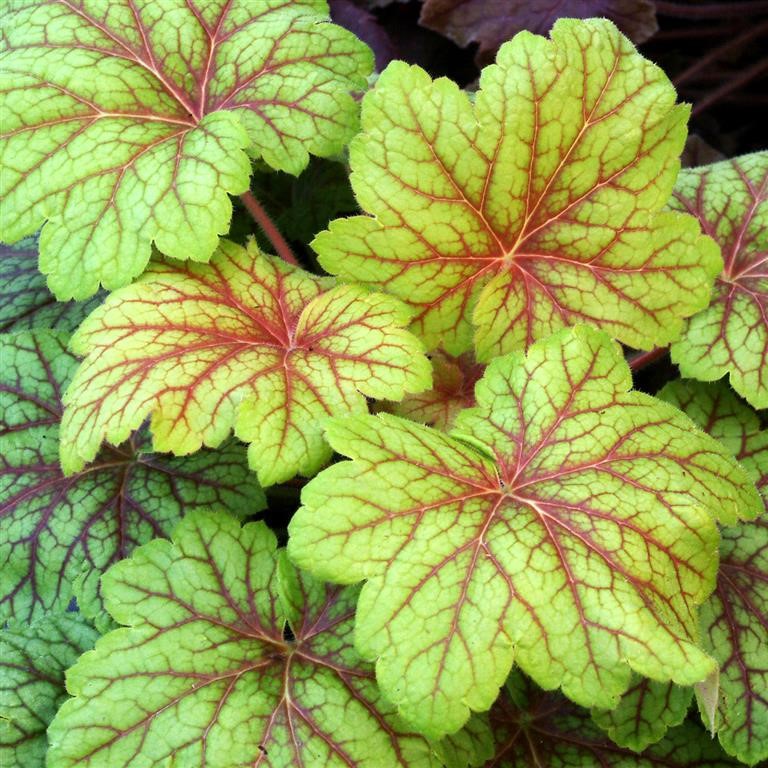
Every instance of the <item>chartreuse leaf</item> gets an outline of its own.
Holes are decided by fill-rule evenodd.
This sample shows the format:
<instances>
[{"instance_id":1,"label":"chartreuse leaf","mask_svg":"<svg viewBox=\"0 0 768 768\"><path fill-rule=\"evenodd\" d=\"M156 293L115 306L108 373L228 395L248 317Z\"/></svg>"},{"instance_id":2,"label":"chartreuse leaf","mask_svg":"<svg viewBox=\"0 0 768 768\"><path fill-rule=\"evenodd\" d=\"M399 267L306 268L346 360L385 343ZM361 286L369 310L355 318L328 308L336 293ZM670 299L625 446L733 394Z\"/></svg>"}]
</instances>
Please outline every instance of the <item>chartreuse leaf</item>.
<instances>
[{"instance_id":1,"label":"chartreuse leaf","mask_svg":"<svg viewBox=\"0 0 768 768\"><path fill-rule=\"evenodd\" d=\"M46 280L37 267L37 238L29 237L12 246L0 246L0 331L4 332L37 328L52 328L64 331L74 331L77 326L99 303L100 297L95 297L86 302L57 302L46 286Z\"/></svg>"},{"instance_id":2,"label":"chartreuse leaf","mask_svg":"<svg viewBox=\"0 0 768 768\"><path fill-rule=\"evenodd\" d=\"M474 101L446 78L432 81L423 70L393 61L362 103L363 132L351 146L352 184L362 208L371 215L337 220L313 242L325 269L344 278L382 285L416 309L414 326L431 349L441 344L454 355L469 349L473 339L479 360L526 347L563 326L587 320L631 346L645 349L672 341L679 333L684 318L707 306L712 280L722 265L716 249L692 217L660 211L671 194L685 137L688 107L675 105L675 90L661 70L643 58L609 21L558 20L549 40L523 32L500 49L496 64L484 69Z\"/></svg>"},{"instance_id":3,"label":"chartreuse leaf","mask_svg":"<svg viewBox=\"0 0 768 768\"><path fill-rule=\"evenodd\" d=\"M720 664L719 695L715 725L720 741L728 753L751 765L768 758L768 519L764 516L760 520L722 529L720 552L721 563L716 590L702 608L703 645ZM724 383L711 384L689 381L676 381L666 386L660 395L678 406L703 428L724 443L745 467L766 496L768 489L768 432L761 431L758 416L734 395Z\"/></svg>"},{"instance_id":4,"label":"chartreuse leaf","mask_svg":"<svg viewBox=\"0 0 768 768\"><path fill-rule=\"evenodd\" d=\"M242 193L248 186L250 163L244 148L276 169L297 173L307 164L308 153L326 156L336 154L356 130L357 108L349 90L362 88L373 65L370 51L349 32L328 22L325 0L132 0L11 0L5 3L0 61L3 106L0 239L12 242L35 231L47 219L41 238L41 268L59 299L92 295L101 283L111 289L127 284L147 266L152 241L164 253L179 259L207 260L215 248L218 235L227 231L232 211L227 193Z\"/></svg>"},{"instance_id":5,"label":"chartreuse leaf","mask_svg":"<svg viewBox=\"0 0 768 768\"><path fill-rule=\"evenodd\" d=\"M77 613L47 614L30 625L13 620L0 630L0 764L5 768L44 768L47 747L46 729L66 695L64 684L64 673L82 653L93 647L98 635Z\"/></svg>"},{"instance_id":6,"label":"chartreuse leaf","mask_svg":"<svg viewBox=\"0 0 768 768\"><path fill-rule=\"evenodd\" d=\"M285 480L298 473L313 474L332 456L321 426L327 416L367 412L366 396L399 400L406 392L421 391L430 385L430 366L417 339L401 328L408 322L407 311L396 299L355 286L337 286L265 255L251 242L246 249L224 241L208 266L177 262L153 264L137 283L116 292L82 324L71 344L76 353L87 355L65 396L66 409L62 429L62 463L66 472L76 471L96 454L103 439L118 445L151 414L155 449L187 455L205 445L217 447L235 427L238 436L251 443L250 462L265 485Z\"/></svg>"},{"instance_id":7,"label":"chartreuse leaf","mask_svg":"<svg viewBox=\"0 0 768 768\"><path fill-rule=\"evenodd\" d=\"M174 534L174 541L155 540L109 571L103 581L109 611L124 627L108 634L68 672L67 687L74 698L65 703L51 726L49 767L125 768L141 765L171 765L222 768L240 765L280 768L296 765L317 768L437 768L443 764L432 745L409 730L377 690L371 665L362 661L351 643L357 589L326 586L295 571L284 557L276 556L276 539L262 522L241 526L226 515L196 513L185 517Z\"/></svg>"},{"instance_id":8,"label":"chartreuse leaf","mask_svg":"<svg viewBox=\"0 0 768 768\"><path fill-rule=\"evenodd\" d=\"M560 695L541 691L517 675L513 675L491 711L490 718L496 744L496 755L486 764L486 768L530 768L535 765L550 768L668 768L732 768L738 764L726 756L704 731L689 722L672 729L663 740L639 753L616 745L591 722L589 714Z\"/></svg>"},{"instance_id":9,"label":"chartreuse leaf","mask_svg":"<svg viewBox=\"0 0 768 768\"><path fill-rule=\"evenodd\" d=\"M484 366L476 362L469 352L455 358L438 349L431 356L433 371L433 388L426 392L406 396L401 402L394 405L391 410L395 414L447 431L452 427L456 417L461 410L474 405L474 387L484 370Z\"/></svg>"},{"instance_id":10,"label":"chartreuse leaf","mask_svg":"<svg viewBox=\"0 0 768 768\"><path fill-rule=\"evenodd\" d=\"M493 361L476 387L478 407L460 413L452 436L388 415L333 420L328 427L331 446L353 460L331 466L304 489L301 508L291 522L289 550L297 564L323 577L346 583L366 579L357 614L357 644L365 658L377 659L377 676L384 692L417 727L434 736L460 728L470 711L489 708L514 661L544 688L557 686L580 705L612 708L630 684L631 671L688 685L706 678L714 662L697 647L697 606L711 593L717 568L715 516L728 521L759 514L760 496L726 450L670 405L630 389L632 379L619 347L602 333L581 325L534 345L525 359L519 352Z\"/></svg>"},{"instance_id":11,"label":"chartreuse leaf","mask_svg":"<svg viewBox=\"0 0 768 768\"><path fill-rule=\"evenodd\" d=\"M662 739L669 728L681 724L686 716L693 697L693 688L685 688L666 682L660 682L637 677L627 692L623 695L618 706L612 710L593 710L592 715L594 722L609 735L613 742L639 752Z\"/></svg>"},{"instance_id":12,"label":"chartreuse leaf","mask_svg":"<svg viewBox=\"0 0 768 768\"><path fill-rule=\"evenodd\" d=\"M768 408L768 151L681 172L670 205L676 209L686 211L698 217L705 232L717 241L722 248L724 267L715 284L715 289L710 306L690 319L681 338L672 345L672 358L686 377L712 381L729 374L732 387L756 408Z\"/></svg>"},{"instance_id":13,"label":"chartreuse leaf","mask_svg":"<svg viewBox=\"0 0 768 768\"><path fill-rule=\"evenodd\" d=\"M206 451L184 460L150 453L145 431L119 447L102 451L93 463L67 478L62 474L57 454L62 393L78 363L65 348L65 334L37 331L6 335L0 338L0 620L8 615L26 619L54 606L65 610L76 588L81 609L90 617L98 618L101 608L98 585L100 576L111 563L129 555L134 548L156 536L168 535L184 513L203 508L223 508L243 516L263 508L265 499L253 473L249 471L244 447L231 441L216 452Z\"/></svg>"}]
</instances>

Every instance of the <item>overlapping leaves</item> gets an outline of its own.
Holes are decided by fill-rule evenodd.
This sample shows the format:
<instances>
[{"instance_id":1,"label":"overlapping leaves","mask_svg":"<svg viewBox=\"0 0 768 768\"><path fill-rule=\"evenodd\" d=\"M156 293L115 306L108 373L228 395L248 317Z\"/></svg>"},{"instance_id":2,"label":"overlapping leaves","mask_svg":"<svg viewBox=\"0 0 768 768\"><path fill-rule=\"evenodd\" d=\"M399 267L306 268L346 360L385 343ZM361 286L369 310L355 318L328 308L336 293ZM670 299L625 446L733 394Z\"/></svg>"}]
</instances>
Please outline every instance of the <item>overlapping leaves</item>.
<instances>
[{"instance_id":1,"label":"overlapping leaves","mask_svg":"<svg viewBox=\"0 0 768 768\"><path fill-rule=\"evenodd\" d=\"M364 656L377 660L377 676L384 691L421 730L436 736L459 728L472 710L489 708L514 661L545 688L559 687L581 705L611 708L630 683L631 671L688 685L705 679L714 663L697 646L697 608L715 585L717 537L713 517L729 522L760 512L760 496L725 449L669 405L630 389L632 379L618 347L597 331L577 326L533 347L526 359L517 353L492 362L476 389L478 407L459 414L453 437L388 415L333 420L328 431L333 448L354 460L333 465L307 486L290 528L289 551L300 566L343 584L367 578L358 607L357 643Z\"/></svg>"},{"instance_id":2,"label":"overlapping leaves","mask_svg":"<svg viewBox=\"0 0 768 768\"><path fill-rule=\"evenodd\" d=\"M732 387L758 409L768 407L768 152L761 152L705 167L685 170L680 174L671 203L673 208L691 213L699 218L703 228L722 248L724 269L716 281L714 294L710 306L689 320L681 339L672 345L672 357L684 376L711 382L729 373Z\"/></svg>"},{"instance_id":3,"label":"overlapping leaves","mask_svg":"<svg viewBox=\"0 0 768 768\"><path fill-rule=\"evenodd\" d=\"M725 750L751 765L768 758L768 520L764 518L723 529L720 550L721 561L716 590L702 610L703 645L720 663L719 696L714 726ZM758 417L723 384L708 384L678 381L666 386L661 395L682 409L703 428L726 445L746 468L765 496L768 486L768 432L761 431Z\"/></svg>"},{"instance_id":4,"label":"overlapping leaves","mask_svg":"<svg viewBox=\"0 0 768 768\"><path fill-rule=\"evenodd\" d=\"M495 755L484 768L529 768L534 765L549 768L576 768L598 766L602 768L732 768L737 764L730 760L702 730L690 724L684 724L670 731L663 740L639 753L616 745L591 722L588 714L558 694L542 692L518 675L512 675L490 715L496 747Z\"/></svg>"},{"instance_id":5,"label":"overlapping leaves","mask_svg":"<svg viewBox=\"0 0 768 768\"><path fill-rule=\"evenodd\" d=\"M289 766L380 768L438 768L444 764L424 737L412 734L377 690L371 665L362 661L352 645L355 588L327 587L294 570L284 557L275 554L275 538L261 522L242 527L228 516L195 514L185 518L174 535L174 542L154 540L104 576L108 607L116 620L129 626L110 633L67 674L68 689L75 697L63 706L50 729L51 749L48 765L65 768L87 764L92 768L119 768L160 762L221 768L242 765L278 768Z\"/></svg>"},{"instance_id":6,"label":"overlapping leaves","mask_svg":"<svg viewBox=\"0 0 768 768\"><path fill-rule=\"evenodd\" d=\"M10 0L4 8L0 54L3 109L0 237L11 242L35 231L48 219L41 236L41 266L58 298L83 298L95 292L100 282L110 289L126 284L146 267L152 241L165 255L207 261L232 216L228 194L247 190L250 167L245 148L274 168L296 173L306 165L309 153L328 156L339 151L355 130L357 109L349 90L362 88L372 63L370 52L348 31L327 22L325 0L260 0L131 0Z\"/></svg>"},{"instance_id":7,"label":"overlapping leaves","mask_svg":"<svg viewBox=\"0 0 768 768\"><path fill-rule=\"evenodd\" d=\"M129 555L133 548L157 536L168 535L184 513L203 508L223 508L242 515L258 512L265 502L253 472L249 472L244 447L231 441L216 452L204 451L192 457L180 459L151 454L145 432L119 447L103 450L93 463L65 478L59 464L58 443L62 393L78 363L65 348L65 334L39 331L6 335L0 342L0 620L8 615L26 619L54 606L64 611L76 590L83 611L94 617L100 614L99 577L110 564Z\"/></svg>"},{"instance_id":8,"label":"overlapping leaves","mask_svg":"<svg viewBox=\"0 0 768 768\"><path fill-rule=\"evenodd\" d=\"M93 647L98 634L76 614L47 614L31 624L13 621L0 630L0 764L5 768L43 768L47 746L46 729L66 695L64 684L64 671L72 666L81 654Z\"/></svg>"},{"instance_id":9,"label":"overlapping leaves","mask_svg":"<svg viewBox=\"0 0 768 768\"><path fill-rule=\"evenodd\" d=\"M475 101L447 79L432 81L423 70L394 61L362 103L363 132L351 147L352 184L362 208L371 215L338 220L314 240L322 266L348 279L381 285L415 307L414 326L431 349L442 344L451 354L467 351L474 341L479 360L525 347L564 326L583 321L596 324L632 347L645 349L672 341L680 331L683 319L707 305L712 280L722 266L715 247L691 217L660 211L672 192L685 135L686 107L675 105L675 92L663 72L639 55L630 43L606 20L557 21L548 40L524 32L501 48L496 64L484 69Z\"/></svg>"},{"instance_id":10,"label":"overlapping leaves","mask_svg":"<svg viewBox=\"0 0 768 768\"><path fill-rule=\"evenodd\" d=\"M0 332L41 328L50 328L71 332L99 304L100 296L95 297L85 302L57 302L48 289L45 278L37 268L38 251L36 238L30 237L22 240L14 246L0 246Z\"/></svg>"},{"instance_id":11,"label":"overlapping leaves","mask_svg":"<svg viewBox=\"0 0 768 768\"><path fill-rule=\"evenodd\" d=\"M601 17L609 18L629 37L637 43L644 42L657 31L654 0L556 0L544 3L532 3L525 0L424 0L420 23L451 38L462 46L479 43L478 58L481 62L488 61L503 43L522 29L545 35L558 18L578 18Z\"/></svg>"},{"instance_id":12,"label":"overlapping leaves","mask_svg":"<svg viewBox=\"0 0 768 768\"><path fill-rule=\"evenodd\" d=\"M95 455L104 439L118 445L151 414L154 445L158 449L186 455L205 445L217 447L235 427L238 436L251 443L250 462L265 485L316 472L332 455L323 435L323 420L331 415L367 412L366 396L399 400L404 393L425 390L430 384L430 368L417 339L401 328L409 318L398 300L355 286L338 286L261 254L252 242L246 249L225 241L207 266L172 261L154 264L136 284L117 291L80 327L71 344L76 352L87 355L65 397L66 409L62 430L62 461L66 471L77 470Z\"/></svg>"}]
</instances>

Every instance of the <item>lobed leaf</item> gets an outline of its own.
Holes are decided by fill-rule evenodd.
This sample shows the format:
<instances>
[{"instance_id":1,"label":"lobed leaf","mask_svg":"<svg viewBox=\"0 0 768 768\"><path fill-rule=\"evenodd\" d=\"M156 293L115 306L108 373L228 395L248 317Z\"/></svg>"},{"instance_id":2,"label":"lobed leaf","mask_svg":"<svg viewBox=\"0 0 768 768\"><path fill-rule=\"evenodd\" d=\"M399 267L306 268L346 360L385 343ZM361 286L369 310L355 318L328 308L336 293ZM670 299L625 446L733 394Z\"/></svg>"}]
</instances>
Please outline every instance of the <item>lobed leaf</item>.
<instances>
[{"instance_id":1,"label":"lobed leaf","mask_svg":"<svg viewBox=\"0 0 768 768\"><path fill-rule=\"evenodd\" d=\"M643 43L658 30L653 0L558 0L544 4L533 4L524 0L425 0L419 20L421 24L450 38L463 47L475 43L479 44L478 61L488 61L502 44L524 29L539 34L547 34L558 18L576 18L605 17L614 22L622 32L637 43Z\"/></svg>"},{"instance_id":2,"label":"lobed leaf","mask_svg":"<svg viewBox=\"0 0 768 768\"><path fill-rule=\"evenodd\" d=\"M127 444L103 450L93 463L68 477L63 476L58 457L58 438L62 407L60 397L78 362L65 348L65 334L37 331L4 336L0 341L0 620L7 615L25 619L54 607L65 610L76 588L81 609L92 619L100 614L99 577L110 564L127 556L137 546L156 536L168 535L184 513L198 509L222 508L244 516L262 509L265 499L253 473L249 472L244 447L230 441L217 452L205 451L191 458L177 459L149 453L146 434L142 432Z\"/></svg>"},{"instance_id":3,"label":"lobed leaf","mask_svg":"<svg viewBox=\"0 0 768 768\"><path fill-rule=\"evenodd\" d=\"M484 367L474 361L473 355L467 353L458 357L454 357L438 350L431 355L433 370L433 388L426 392L407 396L399 403L392 406L391 411L397 415L447 431L452 427L456 417L461 410L475 404L474 389L476 383L482 375Z\"/></svg>"},{"instance_id":4,"label":"lobed leaf","mask_svg":"<svg viewBox=\"0 0 768 768\"><path fill-rule=\"evenodd\" d=\"M768 519L764 516L759 520L725 528L721 531L720 562L716 591L702 608L703 645L720 664L719 691L715 729L725 750L750 766L768 758ZM745 405L722 383L713 385L690 381L676 381L666 386L660 394L685 412L702 427L726 445L746 468L768 499L768 432L761 431L758 416Z\"/></svg>"},{"instance_id":5,"label":"lobed leaf","mask_svg":"<svg viewBox=\"0 0 768 768\"><path fill-rule=\"evenodd\" d=\"M684 319L707 305L712 280L722 265L715 247L691 217L660 211L672 192L684 139L688 107L675 104L675 90L661 70L643 58L609 21L559 20L549 40L523 32L500 49L496 64L484 69L474 101L446 78L432 81L423 70L393 61L362 102L362 133L351 145L352 184L362 209L370 214L336 221L313 242L325 269L346 279L380 285L409 303L416 313L413 327L431 349L441 345L455 355L474 347L480 362L526 346L566 325L584 321L599 326L629 346L645 349L669 343L679 334Z\"/></svg>"},{"instance_id":6,"label":"lobed leaf","mask_svg":"<svg viewBox=\"0 0 768 768\"><path fill-rule=\"evenodd\" d=\"M561 696L540 691L518 676L513 676L489 715L497 746L495 755L484 768L529 768L534 765L549 768L567 768L600 766L604 768L732 768L736 766L701 729L687 723L671 730L662 741L639 753L613 743L591 722L588 714Z\"/></svg>"},{"instance_id":7,"label":"lobed leaf","mask_svg":"<svg viewBox=\"0 0 768 768\"><path fill-rule=\"evenodd\" d=\"M66 695L64 683L64 673L82 653L93 647L98 635L77 613L62 614L46 614L30 625L13 620L0 630L0 764L5 768L44 768L47 748L46 729Z\"/></svg>"},{"instance_id":8,"label":"lobed leaf","mask_svg":"<svg viewBox=\"0 0 768 768\"><path fill-rule=\"evenodd\" d=\"M332 447L353 460L331 466L303 489L302 506L290 523L289 552L297 564L322 577L345 583L366 579L357 613L357 644L364 657L377 660L377 677L384 692L419 729L434 737L460 728L472 710L488 710L514 661L545 688L559 687L580 705L612 708L630 684L631 671L688 686L705 678L714 664L697 646L697 607L713 589L717 566L715 517L728 521L757 515L762 507L757 492L726 450L670 405L630 389L632 377L618 347L599 331L577 326L532 347L526 359L518 353L492 361L476 388L478 407L460 413L452 436L387 415L332 420L327 431Z\"/></svg>"},{"instance_id":9,"label":"lobed leaf","mask_svg":"<svg viewBox=\"0 0 768 768\"><path fill-rule=\"evenodd\" d=\"M672 360L678 365L683 376L711 382L729 373L732 387L756 408L768 408L768 151L757 153L699 168L681 171L670 206L689 213L698 217L705 232L719 244L723 252L724 268L715 283L715 289L710 305L689 320L681 338L672 345Z\"/></svg>"},{"instance_id":10,"label":"lobed leaf","mask_svg":"<svg viewBox=\"0 0 768 768\"><path fill-rule=\"evenodd\" d=\"M371 52L348 31L329 23L325 0L92 0L8 0L2 24L0 92L5 116L1 137L3 211L0 238L12 242L42 227L40 265L58 299L83 298L95 293L100 283L110 290L127 284L147 266L152 242L169 257L206 261L229 226L232 210L228 195L246 191L251 167L245 149L274 168L296 174L307 164L309 153L326 156L338 153L356 129L357 105L349 90L363 88L372 66Z\"/></svg>"},{"instance_id":11,"label":"lobed leaf","mask_svg":"<svg viewBox=\"0 0 768 768\"><path fill-rule=\"evenodd\" d=\"M110 633L68 673L67 686L74 698L65 703L51 726L49 768L76 766L112 768L170 763L221 768L239 765L279 768L292 765L320 768L436 768L444 764L424 737L410 733L376 688L372 667L361 660L352 645L355 588L328 587L296 571L276 549L275 538L262 522L241 526L229 516L197 513L187 516L175 531L173 543L156 539L110 570L104 579L109 611L125 627Z\"/></svg>"},{"instance_id":12,"label":"lobed leaf","mask_svg":"<svg viewBox=\"0 0 768 768\"><path fill-rule=\"evenodd\" d=\"M224 241L208 266L176 262L155 263L137 283L116 292L82 325L72 342L73 350L86 356L65 396L66 409L62 426L62 463L66 472L76 471L96 454L103 439L118 445L151 414L154 446L158 450L187 455L204 445L218 447L234 427L239 438L251 443L249 458L263 485L284 481L297 473L314 474L332 455L323 435L323 420L331 415L367 412L366 396L395 399L430 386L430 368L418 341L400 327L408 322L404 307L394 299L356 286L338 286L261 254L252 242L247 249Z\"/></svg>"},{"instance_id":13,"label":"lobed leaf","mask_svg":"<svg viewBox=\"0 0 768 768\"><path fill-rule=\"evenodd\" d=\"M46 286L45 278L37 269L38 247L36 238L30 237L22 240L14 246L0 246L0 332L24 330L35 328L48 328L70 332L74 331L79 324L100 302L102 297L98 295L86 302L57 302Z\"/></svg>"},{"instance_id":14,"label":"lobed leaf","mask_svg":"<svg viewBox=\"0 0 768 768\"><path fill-rule=\"evenodd\" d=\"M609 735L612 742L626 748L639 752L660 741L671 727L680 725L685 719L693 697L693 689L683 688L667 682L659 682L645 678L638 677L622 697L618 706L612 710L592 710L592 721Z\"/></svg>"}]
</instances>

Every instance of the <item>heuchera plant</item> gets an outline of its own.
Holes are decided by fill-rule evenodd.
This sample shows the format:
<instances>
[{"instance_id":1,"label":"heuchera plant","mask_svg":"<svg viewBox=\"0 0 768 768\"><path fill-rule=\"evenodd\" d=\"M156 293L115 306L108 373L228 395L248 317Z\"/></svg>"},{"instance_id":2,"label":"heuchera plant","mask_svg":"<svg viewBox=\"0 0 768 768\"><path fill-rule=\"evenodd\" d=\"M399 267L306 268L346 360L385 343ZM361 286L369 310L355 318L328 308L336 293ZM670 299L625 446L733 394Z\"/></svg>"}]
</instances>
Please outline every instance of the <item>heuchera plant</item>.
<instances>
[{"instance_id":1,"label":"heuchera plant","mask_svg":"<svg viewBox=\"0 0 768 768\"><path fill-rule=\"evenodd\" d=\"M372 79L372 53L351 33L329 22L325 0L4 0L0 52L2 111L0 312L0 762L4 768L288 768L722 767L768 761L768 522L768 438L757 410L768 404L768 151L680 171L688 114L666 76L606 19L558 19L547 37L523 31L503 44L473 93L398 60ZM632 365L668 347L682 375L653 396L633 389ZM428 24L454 29L468 9L432 0L423 7ZM312 263L299 263L284 234L314 238ZM498 47L474 16L461 35ZM305 186L288 189L277 173L302 174ZM271 219L265 201L287 209ZM259 225L243 231L244 209Z\"/></svg>"}]
</instances>

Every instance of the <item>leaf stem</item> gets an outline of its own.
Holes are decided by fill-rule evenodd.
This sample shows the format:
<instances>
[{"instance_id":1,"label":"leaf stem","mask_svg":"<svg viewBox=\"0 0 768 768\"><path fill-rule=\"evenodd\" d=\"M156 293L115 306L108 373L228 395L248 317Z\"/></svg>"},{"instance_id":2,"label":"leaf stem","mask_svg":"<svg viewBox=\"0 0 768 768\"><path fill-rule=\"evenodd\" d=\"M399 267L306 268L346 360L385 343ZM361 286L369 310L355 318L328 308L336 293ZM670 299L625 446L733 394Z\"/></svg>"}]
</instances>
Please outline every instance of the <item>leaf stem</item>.
<instances>
[{"instance_id":1,"label":"leaf stem","mask_svg":"<svg viewBox=\"0 0 768 768\"><path fill-rule=\"evenodd\" d=\"M668 347L660 347L644 352L640 352L629 358L628 363L631 370L635 373L652 364L662 358L668 351Z\"/></svg>"},{"instance_id":2,"label":"leaf stem","mask_svg":"<svg viewBox=\"0 0 768 768\"><path fill-rule=\"evenodd\" d=\"M743 16L768 12L768 0L756 0L752 2L732 2L705 4L690 4L671 1L657 0L655 4L657 12L662 15L679 18L692 19L704 19L721 18L733 16Z\"/></svg>"},{"instance_id":3,"label":"leaf stem","mask_svg":"<svg viewBox=\"0 0 768 768\"><path fill-rule=\"evenodd\" d=\"M241 201L270 242L279 256L288 263L297 266L301 266L289 245L267 212L254 196L250 190L240 195Z\"/></svg>"},{"instance_id":4,"label":"leaf stem","mask_svg":"<svg viewBox=\"0 0 768 768\"><path fill-rule=\"evenodd\" d=\"M738 49L754 38L761 35L768 30L768 19L762 23L749 27L741 34L732 38L723 44L715 48L681 73L673 80L674 85L678 86L698 73L717 60L731 49Z\"/></svg>"},{"instance_id":5,"label":"leaf stem","mask_svg":"<svg viewBox=\"0 0 768 768\"><path fill-rule=\"evenodd\" d=\"M768 70L768 57L757 62L751 67L727 82L722 86L712 92L706 97L694 105L691 114L693 116L700 114L717 102L727 97L732 93L763 73L763 71Z\"/></svg>"}]
</instances>

